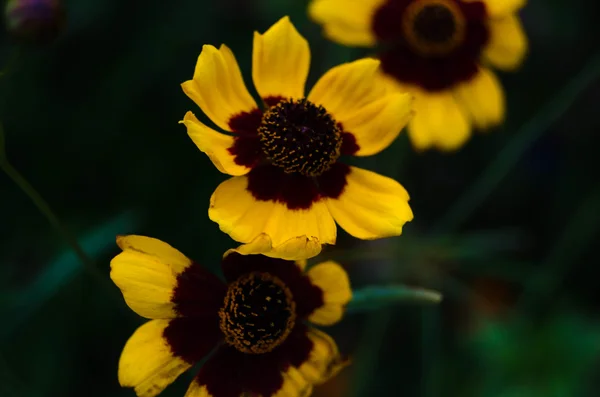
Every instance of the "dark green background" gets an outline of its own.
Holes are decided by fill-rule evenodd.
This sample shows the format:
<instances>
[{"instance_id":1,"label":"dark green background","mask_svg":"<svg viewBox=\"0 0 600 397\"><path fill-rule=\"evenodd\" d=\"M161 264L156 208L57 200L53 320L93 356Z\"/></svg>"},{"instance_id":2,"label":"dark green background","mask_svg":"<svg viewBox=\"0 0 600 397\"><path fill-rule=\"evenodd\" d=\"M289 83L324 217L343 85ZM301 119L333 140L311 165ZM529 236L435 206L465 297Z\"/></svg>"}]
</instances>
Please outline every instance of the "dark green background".
<instances>
[{"instance_id":1,"label":"dark green background","mask_svg":"<svg viewBox=\"0 0 600 397\"><path fill-rule=\"evenodd\" d=\"M475 136L458 154L412 153L405 133L384 153L355 163L399 179L410 193L415 216L402 237L360 244L341 232L338 246L324 253L346 265L355 287L399 283L438 289L446 296L441 306L405 302L390 309L351 314L330 330L355 363L318 391L321 396L526 397L598 396L600 353L598 229L600 214L600 187L598 183L600 38L598 2L587 0L532 1L521 13L530 42L530 55L518 74L500 74L508 96L508 118L503 128ZM143 320L128 310L108 276L110 258L116 255L115 234L139 233L163 239L216 271L221 254L234 243L207 218L208 199L218 183L226 179L192 143L179 121L188 109L200 113L178 85L191 77L201 45L226 43L234 50L249 84L252 30L263 31L286 13L310 42L313 59L308 87L328 68L367 53L327 42L307 16L305 0L140 1L106 0L67 1L68 26L57 42L47 48L22 48L15 71L0 82L7 155L13 165L36 187L94 262L104 282L99 282L87 274L64 240L10 178L0 173L0 396L133 396L133 391L120 389L116 379L118 356L126 340ZM0 58L5 65L16 47L2 32ZM182 396L192 375L184 376L163 395Z\"/></svg>"}]
</instances>

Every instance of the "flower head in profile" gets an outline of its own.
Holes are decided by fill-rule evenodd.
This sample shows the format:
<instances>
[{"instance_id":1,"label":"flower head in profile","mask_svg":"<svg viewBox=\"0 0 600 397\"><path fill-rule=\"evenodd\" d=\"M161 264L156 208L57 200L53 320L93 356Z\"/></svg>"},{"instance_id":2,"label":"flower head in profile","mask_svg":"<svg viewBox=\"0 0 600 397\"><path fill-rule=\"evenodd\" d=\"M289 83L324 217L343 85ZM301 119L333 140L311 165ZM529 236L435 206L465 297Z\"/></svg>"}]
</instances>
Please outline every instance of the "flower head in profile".
<instances>
[{"instance_id":1,"label":"flower head in profile","mask_svg":"<svg viewBox=\"0 0 600 397\"><path fill-rule=\"evenodd\" d=\"M190 385L186 397L297 396L309 396L314 385L324 382L345 365L334 342L328 335L306 324L306 320L319 325L330 325L340 320L345 306L351 298L351 290L346 272L335 262L323 262L304 272L305 264L257 255L241 255L233 250L226 253L221 263L226 282L222 281L166 243L149 237L131 235L119 237L116 242L123 251L111 261L111 278L120 289L128 306L138 314L151 320L140 326L126 343L119 362L118 376L121 386L133 388L139 397L155 397L185 371L208 356L207 360Z\"/></svg>"},{"instance_id":2,"label":"flower head in profile","mask_svg":"<svg viewBox=\"0 0 600 397\"><path fill-rule=\"evenodd\" d=\"M349 233L357 238L368 239L400 235L404 224L413 218L405 189L394 180L369 171L343 164L339 160L342 155L368 156L377 153L390 145L410 118L412 97L404 93L387 93L384 85L377 82L378 60L364 59L332 68L319 79L309 94L305 96L305 81L309 71L310 53L308 44L285 16L263 34L255 33L253 47L252 78L262 103L257 104L245 86L236 60L230 49L223 45L218 49L206 44L198 59L193 79L182 84L183 90L215 125L227 133L221 133L203 124L189 111L183 121L191 138L201 151L205 152L220 171L233 176L218 187L210 199L209 217L236 241L244 243L238 251L244 254L261 253L273 257L295 260L316 256L321 250L321 245L336 243L336 222Z\"/></svg>"},{"instance_id":3,"label":"flower head in profile","mask_svg":"<svg viewBox=\"0 0 600 397\"><path fill-rule=\"evenodd\" d=\"M501 85L489 66L504 70L516 69L523 60L527 47L527 40L516 14L526 0L313 0L308 11L313 19L322 24L326 35L333 40L346 45L365 46L379 46L379 58L381 62L382 78L392 90L413 92L416 114L409 124L408 132L414 147L419 150L435 147L442 150L454 150L460 147L469 139L473 126L483 130L497 125L503 121L505 111L504 96Z\"/></svg>"}]
</instances>

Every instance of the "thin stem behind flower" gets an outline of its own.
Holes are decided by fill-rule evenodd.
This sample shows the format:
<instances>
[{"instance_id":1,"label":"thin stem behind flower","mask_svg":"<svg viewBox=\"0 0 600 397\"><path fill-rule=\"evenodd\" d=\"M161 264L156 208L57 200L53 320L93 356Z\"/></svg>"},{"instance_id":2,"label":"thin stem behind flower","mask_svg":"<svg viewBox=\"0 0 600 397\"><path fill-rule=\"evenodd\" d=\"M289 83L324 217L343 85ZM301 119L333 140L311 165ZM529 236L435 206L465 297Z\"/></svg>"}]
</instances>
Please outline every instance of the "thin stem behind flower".
<instances>
[{"instance_id":1,"label":"thin stem behind flower","mask_svg":"<svg viewBox=\"0 0 600 397\"><path fill-rule=\"evenodd\" d=\"M83 264L88 273L101 284L106 284L106 278L98 269L84 251L78 242L66 229L61 223L59 219L47 203L35 189L10 163L6 155L5 144L5 137L3 125L0 122L0 167L31 200L38 209L55 229L65 240L69 245Z\"/></svg>"},{"instance_id":2,"label":"thin stem behind flower","mask_svg":"<svg viewBox=\"0 0 600 397\"><path fill-rule=\"evenodd\" d=\"M435 234L443 234L450 233L458 229L462 224L473 212L479 208L486 199L517 164L519 160L538 138L566 113L581 94L596 80L600 77L600 54L595 54L578 74L527 122L515 133L512 141L502 149L496 158L492 161L471 186L454 204L440 221L430 231Z\"/></svg>"}]
</instances>

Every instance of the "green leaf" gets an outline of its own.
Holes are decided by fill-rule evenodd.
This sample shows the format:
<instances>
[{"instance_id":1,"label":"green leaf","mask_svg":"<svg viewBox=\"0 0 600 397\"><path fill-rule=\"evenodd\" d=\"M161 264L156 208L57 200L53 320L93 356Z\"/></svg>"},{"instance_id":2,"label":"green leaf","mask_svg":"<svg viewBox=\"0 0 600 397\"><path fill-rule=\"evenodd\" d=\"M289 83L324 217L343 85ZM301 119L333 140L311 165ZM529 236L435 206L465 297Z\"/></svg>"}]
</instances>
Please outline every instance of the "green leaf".
<instances>
[{"instance_id":1,"label":"green leaf","mask_svg":"<svg viewBox=\"0 0 600 397\"><path fill-rule=\"evenodd\" d=\"M414 303L437 304L442 300L442 294L436 291L422 288L410 287L402 285L394 286L380 286L366 287L360 290L354 291L352 301L347 305L347 310L351 312L366 311L376 310L385 307L401 303Z\"/></svg>"}]
</instances>

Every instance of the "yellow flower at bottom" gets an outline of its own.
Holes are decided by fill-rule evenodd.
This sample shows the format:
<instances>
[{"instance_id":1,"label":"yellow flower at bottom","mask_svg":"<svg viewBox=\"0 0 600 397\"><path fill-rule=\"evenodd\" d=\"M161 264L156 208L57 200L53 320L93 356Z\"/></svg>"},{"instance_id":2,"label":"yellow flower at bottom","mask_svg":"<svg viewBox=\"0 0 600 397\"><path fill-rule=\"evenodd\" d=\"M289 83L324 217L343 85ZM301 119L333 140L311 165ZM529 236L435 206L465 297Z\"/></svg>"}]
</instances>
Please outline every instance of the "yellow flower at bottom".
<instances>
[{"instance_id":1,"label":"yellow flower at bottom","mask_svg":"<svg viewBox=\"0 0 600 397\"><path fill-rule=\"evenodd\" d=\"M292 260L313 257L321 251L322 244L334 244L336 240L336 223L356 238L371 239L400 235L404 224L413 218L405 189L394 180L359 168L348 166L338 161L341 155L367 156L380 152L394 140L412 115L412 96L402 93L388 93L378 78L379 60L365 59L337 66L326 72L305 97L305 81L309 70L310 54L308 44L285 16L263 34L255 33L253 50L252 77L263 104L257 105L245 87L238 65L231 51L224 45L218 48L206 45L199 56L193 79L182 84L184 91L218 127L231 134L221 133L203 124L189 111L183 121L192 140L211 160L220 171L233 176L218 187L210 199L209 217L236 241L244 243L237 251L243 254L262 253L267 256Z\"/></svg>"},{"instance_id":2,"label":"yellow flower at bottom","mask_svg":"<svg viewBox=\"0 0 600 397\"><path fill-rule=\"evenodd\" d=\"M159 394L180 375L207 356L207 360L189 387L186 397L239 397L250 395L289 397L310 396L313 387L329 379L348 363L341 356L333 339L326 334L306 324L306 320L319 325L330 325L339 321L352 295L347 273L335 262L323 262L304 272L304 263L253 255L243 256L233 250L226 253L222 261L225 283L166 243L152 238L132 235L119 237L117 243L123 251L111 261L111 278L121 290L128 305L138 314L151 319L137 329L125 345L119 361L118 377L121 386L133 388L139 397L153 397Z\"/></svg>"},{"instance_id":3,"label":"yellow flower at bottom","mask_svg":"<svg viewBox=\"0 0 600 397\"><path fill-rule=\"evenodd\" d=\"M345 45L366 46L381 44L382 51L377 55L381 61L381 79L392 92L412 92L415 96L415 116L408 125L408 134L416 150L435 148L448 151L458 149L470 138L473 127L484 130L502 123L505 113L504 94L500 83L487 65L507 71L518 67L526 54L527 40L516 13L525 4L525 0L313 0L309 8L310 17L322 24L326 37Z\"/></svg>"}]
</instances>

